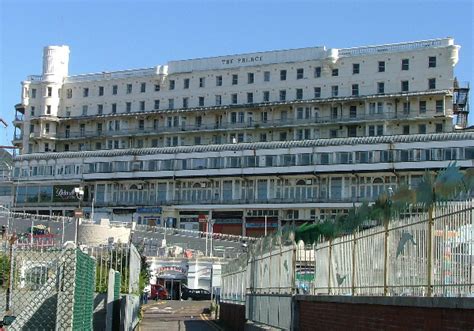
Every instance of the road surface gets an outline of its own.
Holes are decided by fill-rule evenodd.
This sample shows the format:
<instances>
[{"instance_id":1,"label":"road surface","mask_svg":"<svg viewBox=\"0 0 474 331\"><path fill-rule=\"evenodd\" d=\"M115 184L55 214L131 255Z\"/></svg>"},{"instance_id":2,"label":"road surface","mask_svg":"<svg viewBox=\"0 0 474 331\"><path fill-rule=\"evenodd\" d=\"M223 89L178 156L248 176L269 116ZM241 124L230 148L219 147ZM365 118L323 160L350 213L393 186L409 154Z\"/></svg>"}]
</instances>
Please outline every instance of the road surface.
<instances>
[{"instance_id":1,"label":"road surface","mask_svg":"<svg viewBox=\"0 0 474 331\"><path fill-rule=\"evenodd\" d=\"M144 311L143 318L139 326L139 331L203 331L212 330L216 331L222 329L212 322L209 313L210 301L157 301L159 302L150 301L143 309Z\"/></svg>"}]
</instances>

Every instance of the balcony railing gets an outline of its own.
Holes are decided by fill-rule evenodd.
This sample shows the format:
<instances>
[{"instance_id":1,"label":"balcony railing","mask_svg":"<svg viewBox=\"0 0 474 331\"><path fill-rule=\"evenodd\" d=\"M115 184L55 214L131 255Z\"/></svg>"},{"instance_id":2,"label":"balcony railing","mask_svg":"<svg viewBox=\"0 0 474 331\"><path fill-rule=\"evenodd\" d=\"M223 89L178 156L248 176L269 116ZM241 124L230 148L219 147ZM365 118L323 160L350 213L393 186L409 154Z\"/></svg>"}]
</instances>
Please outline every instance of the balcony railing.
<instances>
[{"instance_id":1,"label":"balcony railing","mask_svg":"<svg viewBox=\"0 0 474 331\"><path fill-rule=\"evenodd\" d=\"M235 129L256 129L260 128L265 129L295 126L325 125L336 124L347 124L372 121L418 119L422 119L431 118L432 116L399 112L386 113L372 113L353 116L323 117L315 117L300 119L276 119L265 121L257 121L231 122L216 124L186 125L179 125L170 127L144 128L125 129L115 130L96 130L72 131L51 135L51 138L66 139L109 137L139 135L153 135L167 133L171 133L201 131L213 131ZM43 133L42 137L47 137Z\"/></svg>"}]
</instances>

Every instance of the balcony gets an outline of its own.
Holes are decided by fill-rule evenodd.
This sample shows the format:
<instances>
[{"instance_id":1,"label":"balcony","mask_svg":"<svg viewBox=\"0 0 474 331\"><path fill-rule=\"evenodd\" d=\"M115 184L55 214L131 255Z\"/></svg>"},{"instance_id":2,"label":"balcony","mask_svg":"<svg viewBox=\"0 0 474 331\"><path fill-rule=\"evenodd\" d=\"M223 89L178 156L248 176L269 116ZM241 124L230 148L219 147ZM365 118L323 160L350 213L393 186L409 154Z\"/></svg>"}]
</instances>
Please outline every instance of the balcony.
<instances>
[{"instance_id":1,"label":"balcony","mask_svg":"<svg viewBox=\"0 0 474 331\"><path fill-rule=\"evenodd\" d=\"M391 120L415 120L431 118L431 116L425 115L397 112L386 113L362 114L356 116L320 117L314 117L303 119L276 119L264 121L256 121L232 122L217 124L187 125L181 125L169 127L165 127L161 126L156 128L130 129L91 131L86 130L80 131L68 131L51 136L50 138L63 139L84 139L106 137L141 136L150 136L160 134L187 132L205 132L252 129L269 129L321 125L327 125L354 124L364 122L373 122Z\"/></svg>"}]
</instances>

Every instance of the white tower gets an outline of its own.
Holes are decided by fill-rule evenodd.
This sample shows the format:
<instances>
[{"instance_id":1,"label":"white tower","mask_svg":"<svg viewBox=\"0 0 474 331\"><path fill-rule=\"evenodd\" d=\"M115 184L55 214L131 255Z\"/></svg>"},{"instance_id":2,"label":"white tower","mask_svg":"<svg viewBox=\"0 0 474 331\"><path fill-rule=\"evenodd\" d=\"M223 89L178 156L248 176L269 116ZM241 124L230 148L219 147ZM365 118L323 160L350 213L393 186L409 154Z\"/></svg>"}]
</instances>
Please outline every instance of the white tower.
<instances>
[{"instance_id":1,"label":"white tower","mask_svg":"<svg viewBox=\"0 0 474 331\"><path fill-rule=\"evenodd\" d=\"M68 74L69 52L69 46L48 46L44 47L43 54L43 81L50 82L62 83L62 81Z\"/></svg>"}]
</instances>

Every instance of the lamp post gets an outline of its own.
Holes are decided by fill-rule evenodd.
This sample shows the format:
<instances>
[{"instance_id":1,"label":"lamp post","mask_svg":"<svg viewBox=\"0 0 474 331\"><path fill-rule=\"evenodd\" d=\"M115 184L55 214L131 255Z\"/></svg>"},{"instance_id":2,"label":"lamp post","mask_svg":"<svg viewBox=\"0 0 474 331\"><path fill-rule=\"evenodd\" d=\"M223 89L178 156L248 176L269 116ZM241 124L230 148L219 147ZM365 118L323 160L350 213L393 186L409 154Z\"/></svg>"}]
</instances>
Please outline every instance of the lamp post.
<instances>
[{"instance_id":1,"label":"lamp post","mask_svg":"<svg viewBox=\"0 0 474 331\"><path fill-rule=\"evenodd\" d=\"M212 219L210 220L209 221L211 227L210 232L211 232L210 243L210 257L213 257L213 226L215 222L216 221Z\"/></svg>"},{"instance_id":2,"label":"lamp post","mask_svg":"<svg viewBox=\"0 0 474 331\"><path fill-rule=\"evenodd\" d=\"M79 204L78 205L78 212L82 211L81 210L81 203L84 197L84 191L83 187L75 187L74 190L75 195L78 200ZM79 216L78 218L76 214L75 226L75 243L77 247L78 239L78 230Z\"/></svg>"}]
</instances>

